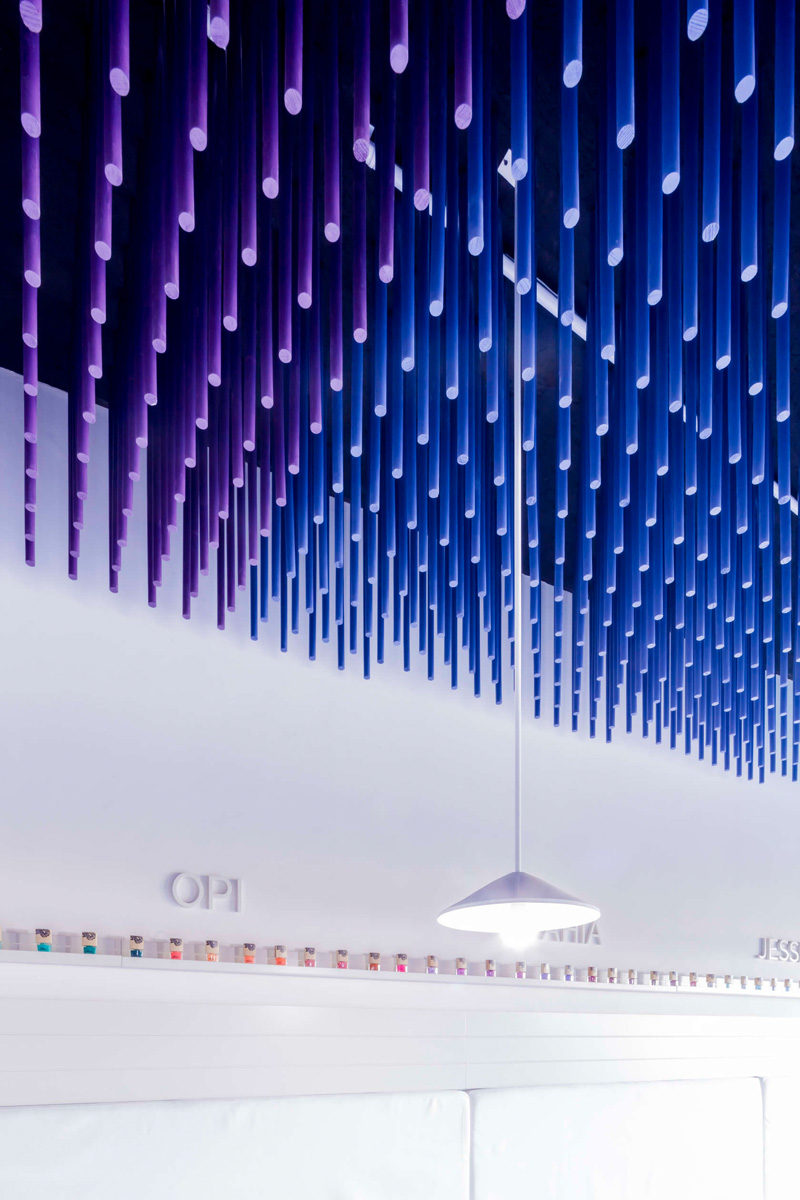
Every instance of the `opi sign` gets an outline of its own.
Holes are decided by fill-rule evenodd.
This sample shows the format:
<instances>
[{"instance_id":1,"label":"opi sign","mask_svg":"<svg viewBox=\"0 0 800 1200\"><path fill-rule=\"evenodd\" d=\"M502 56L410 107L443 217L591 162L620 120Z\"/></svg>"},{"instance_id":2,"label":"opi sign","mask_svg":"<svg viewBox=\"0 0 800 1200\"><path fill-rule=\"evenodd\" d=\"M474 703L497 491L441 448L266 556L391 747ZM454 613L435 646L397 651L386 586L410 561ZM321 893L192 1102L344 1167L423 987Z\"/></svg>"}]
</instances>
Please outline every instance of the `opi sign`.
<instances>
[{"instance_id":1,"label":"opi sign","mask_svg":"<svg viewBox=\"0 0 800 1200\"><path fill-rule=\"evenodd\" d=\"M796 963L800 962L800 941L777 938L761 937L759 941L759 948L755 958L766 960Z\"/></svg>"},{"instance_id":2,"label":"opi sign","mask_svg":"<svg viewBox=\"0 0 800 1200\"><path fill-rule=\"evenodd\" d=\"M244 907L244 883L242 879L215 875L197 875L185 872L175 874L171 881L171 894L176 904L184 908L203 908L242 912Z\"/></svg>"}]
</instances>

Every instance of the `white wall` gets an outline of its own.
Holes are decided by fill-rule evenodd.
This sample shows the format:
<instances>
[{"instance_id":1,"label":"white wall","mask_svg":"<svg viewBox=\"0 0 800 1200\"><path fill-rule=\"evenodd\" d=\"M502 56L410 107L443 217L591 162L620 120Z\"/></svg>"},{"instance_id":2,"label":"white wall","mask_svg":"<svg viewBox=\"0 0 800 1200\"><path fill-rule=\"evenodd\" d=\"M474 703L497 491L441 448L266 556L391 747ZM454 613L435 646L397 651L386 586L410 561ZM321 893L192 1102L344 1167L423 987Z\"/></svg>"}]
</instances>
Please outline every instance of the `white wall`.
<instances>
[{"instance_id":1,"label":"white wall","mask_svg":"<svg viewBox=\"0 0 800 1200\"><path fill-rule=\"evenodd\" d=\"M449 933L434 924L439 909L510 866L513 719L511 709L425 681L421 665L408 677L395 667L376 668L371 683L363 682L357 657L341 675L330 660L308 664L302 636L284 657L269 637L250 643L245 610L224 635L214 630L212 585L192 622L181 620L176 563L155 611L146 606L142 514L126 554L120 596L107 591L103 412L95 429L80 582L70 583L66 571L64 397L42 388L38 567L27 569L23 557L21 387L15 376L0 374L0 657L5 685L0 696L3 801L0 828L0 923L8 930L47 924L57 929L246 940L423 954L513 957L492 939ZM612 747L551 728L547 718L526 728L527 867L602 907L603 948L538 948L528 957L649 967L760 973L753 959L759 935L800 936L795 877L800 848L797 790L784 780L759 786L621 734ZM177 870L238 875L247 881L247 906L244 915L180 911L169 899L166 879Z\"/></svg>"}]
</instances>

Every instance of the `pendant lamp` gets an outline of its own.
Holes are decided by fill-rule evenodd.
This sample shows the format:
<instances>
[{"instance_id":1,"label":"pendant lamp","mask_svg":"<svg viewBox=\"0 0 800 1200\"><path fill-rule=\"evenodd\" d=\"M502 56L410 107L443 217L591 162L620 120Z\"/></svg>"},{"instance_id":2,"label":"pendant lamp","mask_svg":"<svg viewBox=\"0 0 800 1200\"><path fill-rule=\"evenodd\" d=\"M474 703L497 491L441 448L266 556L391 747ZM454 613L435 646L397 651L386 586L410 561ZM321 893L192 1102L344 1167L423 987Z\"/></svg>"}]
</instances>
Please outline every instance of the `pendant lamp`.
<instances>
[{"instance_id":1,"label":"pendant lamp","mask_svg":"<svg viewBox=\"0 0 800 1200\"><path fill-rule=\"evenodd\" d=\"M514 562L514 673L515 695L515 869L489 883L443 911L438 918L439 923L452 929L499 934L507 944L518 947L529 945L541 932L587 924L599 918L600 910L594 905L578 899L521 869L522 773L522 677L524 654L522 647L522 542L519 523L523 511L522 482L520 463L522 415L520 295L515 288L514 311L514 411L513 476L515 537Z\"/></svg>"}]
</instances>

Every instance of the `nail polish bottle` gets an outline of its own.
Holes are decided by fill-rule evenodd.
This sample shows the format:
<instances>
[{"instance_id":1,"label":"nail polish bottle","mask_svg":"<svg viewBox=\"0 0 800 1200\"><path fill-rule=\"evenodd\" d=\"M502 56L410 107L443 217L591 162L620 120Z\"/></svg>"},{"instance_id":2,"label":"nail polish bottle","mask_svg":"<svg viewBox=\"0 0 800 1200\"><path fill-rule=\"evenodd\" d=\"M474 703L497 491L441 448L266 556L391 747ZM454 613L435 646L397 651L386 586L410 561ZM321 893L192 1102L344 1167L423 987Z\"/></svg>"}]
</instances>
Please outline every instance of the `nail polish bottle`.
<instances>
[{"instance_id":1,"label":"nail polish bottle","mask_svg":"<svg viewBox=\"0 0 800 1200\"><path fill-rule=\"evenodd\" d=\"M564 979L566 982L570 982L574 981L574 971L572 965L565 965L564 970Z\"/></svg>"},{"instance_id":2,"label":"nail polish bottle","mask_svg":"<svg viewBox=\"0 0 800 1200\"><path fill-rule=\"evenodd\" d=\"M785 992L789 992L791 988L791 980L788 978L784 980L784 988Z\"/></svg>"},{"instance_id":3,"label":"nail polish bottle","mask_svg":"<svg viewBox=\"0 0 800 1200\"><path fill-rule=\"evenodd\" d=\"M90 931L84 931L82 934L82 948L83 954L94 955L97 950L97 936L96 932Z\"/></svg>"},{"instance_id":4,"label":"nail polish bottle","mask_svg":"<svg viewBox=\"0 0 800 1200\"><path fill-rule=\"evenodd\" d=\"M171 937L169 940L170 959L178 961L183 959L183 939L179 937Z\"/></svg>"},{"instance_id":5,"label":"nail polish bottle","mask_svg":"<svg viewBox=\"0 0 800 1200\"><path fill-rule=\"evenodd\" d=\"M754 981L755 989L757 991L762 991L762 981L761 977L756 977Z\"/></svg>"},{"instance_id":6,"label":"nail polish bottle","mask_svg":"<svg viewBox=\"0 0 800 1200\"><path fill-rule=\"evenodd\" d=\"M697 974L694 972L690 972L689 978L689 982L691 987L697 987Z\"/></svg>"},{"instance_id":7,"label":"nail polish bottle","mask_svg":"<svg viewBox=\"0 0 800 1200\"><path fill-rule=\"evenodd\" d=\"M669 983L671 987L678 987L678 976L676 971L673 970L669 972Z\"/></svg>"},{"instance_id":8,"label":"nail polish bottle","mask_svg":"<svg viewBox=\"0 0 800 1200\"><path fill-rule=\"evenodd\" d=\"M426 973L430 975L438 975L438 960L436 955L428 955L427 960Z\"/></svg>"},{"instance_id":9,"label":"nail polish bottle","mask_svg":"<svg viewBox=\"0 0 800 1200\"><path fill-rule=\"evenodd\" d=\"M772 977L770 980L770 987L773 992L776 990L777 982L776 978Z\"/></svg>"},{"instance_id":10,"label":"nail polish bottle","mask_svg":"<svg viewBox=\"0 0 800 1200\"><path fill-rule=\"evenodd\" d=\"M540 966L540 979L544 981L550 980L550 965L544 961Z\"/></svg>"},{"instance_id":11,"label":"nail polish bottle","mask_svg":"<svg viewBox=\"0 0 800 1200\"><path fill-rule=\"evenodd\" d=\"M52 950L52 931L46 928L36 929L36 942L38 951L49 952Z\"/></svg>"},{"instance_id":12,"label":"nail polish bottle","mask_svg":"<svg viewBox=\"0 0 800 1200\"><path fill-rule=\"evenodd\" d=\"M282 945L274 945L274 964L283 966L287 965L287 954L286 947Z\"/></svg>"},{"instance_id":13,"label":"nail polish bottle","mask_svg":"<svg viewBox=\"0 0 800 1200\"><path fill-rule=\"evenodd\" d=\"M395 968L397 973L407 973L408 965L408 955L405 953L399 953L395 955Z\"/></svg>"},{"instance_id":14,"label":"nail polish bottle","mask_svg":"<svg viewBox=\"0 0 800 1200\"><path fill-rule=\"evenodd\" d=\"M143 954L143 936L139 935L130 935L129 940L129 953L131 958L142 958Z\"/></svg>"},{"instance_id":15,"label":"nail polish bottle","mask_svg":"<svg viewBox=\"0 0 800 1200\"><path fill-rule=\"evenodd\" d=\"M496 965L495 960L487 959L485 963L485 976L488 978L492 978L496 977Z\"/></svg>"},{"instance_id":16,"label":"nail polish bottle","mask_svg":"<svg viewBox=\"0 0 800 1200\"><path fill-rule=\"evenodd\" d=\"M597 971L596 967L590 966L587 972L587 978L588 982L593 983L597 983L598 979Z\"/></svg>"},{"instance_id":17,"label":"nail polish bottle","mask_svg":"<svg viewBox=\"0 0 800 1200\"><path fill-rule=\"evenodd\" d=\"M255 943L243 943L243 962L246 964L255 964L255 957L256 947Z\"/></svg>"},{"instance_id":18,"label":"nail polish bottle","mask_svg":"<svg viewBox=\"0 0 800 1200\"><path fill-rule=\"evenodd\" d=\"M455 959L456 976L467 976L468 973L467 960L460 957Z\"/></svg>"},{"instance_id":19,"label":"nail polish bottle","mask_svg":"<svg viewBox=\"0 0 800 1200\"><path fill-rule=\"evenodd\" d=\"M379 952L370 952L368 955L368 969L371 971L378 972L381 968L381 956Z\"/></svg>"},{"instance_id":20,"label":"nail polish bottle","mask_svg":"<svg viewBox=\"0 0 800 1200\"><path fill-rule=\"evenodd\" d=\"M306 968L316 967L316 954L315 947L308 946L304 948L303 955L303 963Z\"/></svg>"},{"instance_id":21,"label":"nail polish bottle","mask_svg":"<svg viewBox=\"0 0 800 1200\"><path fill-rule=\"evenodd\" d=\"M336 967L339 969L348 969L349 963L349 952L345 949L338 949L336 956Z\"/></svg>"},{"instance_id":22,"label":"nail polish bottle","mask_svg":"<svg viewBox=\"0 0 800 1200\"><path fill-rule=\"evenodd\" d=\"M628 985L636 985L638 980L637 979L637 973L635 969L628 969L627 974Z\"/></svg>"},{"instance_id":23,"label":"nail polish bottle","mask_svg":"<svg viewBox=\"0 0 800 1200\"><path fill-rule=\"evenodd\" d=\"M650 986L654 987L658 985L658 972L650 970L649 976Z\"/></svg>"},{"instance_id":24,"label":"nail polish bottle","mask_svg":"<svg viewBox=\"0 0 800 1200\"><path fill-rule=\"evenodd\" d=\"M217 940L213 939L207 939L205 943L205 953L206 961L215 963L219 961L219 944Z\"/></svg>"},{"instance_id":25,"label":"nail polish bottle","mask_svg":"<svg viewBox=\"0 0 800 1200\"><path fill-rule=\"evenodd\" d=\"M609 967L607 970L607 982L610 984L617 984L617 969L614 967Z\"/></svg>"},{"instance_id":26,"label":"nail polish bottle","mask_svg":"<svg viewBox=\"0 0 800 1200\"><path fill-rule=\"evenodd\" d=\"M515 978L520 979L525 979L527 975L526 963L523 961L517 961L515 965Z\"/></svg>"},{"instance_id":27,"label":"nail polish bottle","mask_svg":"<svg viewBox=\"0 0 800 1200\"><path fill-rule=\"evenodd\" d=\"M741 990L747 990L748 977L746 976L740 976L740 986Z\"/></svg>"},{"instance_id":28,"label":"nail polish bottle","mask_svg":"<svg viewBox=\"0 0 800 1200\"><path fill-rule=\"evenodd\" d=\"M706 984L707 988L712 988L712 989L716 987L716 975L707 973L706 976Z\"/></svg>"},{"instance_id":29,"label":"nail polish bottle","mask_svg":"<svg viewBox=\"0 0 800 1200\"><path fill-rule=\"evenodd\" d=\"M732 981L732 978L730 974L726 974L724 978L725 989L730 989Z\"/></svg>"}]
</instances>

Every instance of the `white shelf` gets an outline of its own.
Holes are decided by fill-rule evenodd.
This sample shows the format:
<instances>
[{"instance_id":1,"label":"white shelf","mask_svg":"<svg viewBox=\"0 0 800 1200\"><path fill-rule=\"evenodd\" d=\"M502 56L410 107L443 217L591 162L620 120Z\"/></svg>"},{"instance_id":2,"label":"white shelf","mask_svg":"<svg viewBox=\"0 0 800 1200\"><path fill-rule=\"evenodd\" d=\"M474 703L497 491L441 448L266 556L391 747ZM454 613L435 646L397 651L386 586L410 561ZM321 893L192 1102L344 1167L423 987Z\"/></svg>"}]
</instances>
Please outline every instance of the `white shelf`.
<instances>
[{"instance_id":1,"label":"white shelf","mask_svg":"<svg viewBox=\"0 0 800 1200\"><path fill-rule=\"evenodd\" d=\"M471 977L286 966L27 951L0 951L0 1105L442 1090L546 1084L753 1077L800 1070L800 995L701 988Z\"/></svg>"},{"instance_id":2,"label":"white shelf","mask_svg":"<svg viewBox=\"0 0 800 1200\"><path fill-rule=\"evenodd\" d=\"M733 976L731 987L726 989L722 977L718 976L715 988L707 988L704 976L699 976L696 986L689 985L688 976L681 976L677 985L651 985L648 980L639 983L575 980L526 978L522 981L506 974L490 978L476 975L456 977L453 973L429 975L423 971L396 972L390 969L375 972L360 968L340 969L320 966L309 968L291 965L281 966L261 963L247 964L227 961L213 962L197 959L175 960L151 957L133 958L129 956L106 954L85 955L76 952L21 950L0 950L0 964L33 965L43 968L67 967L77 970L97 970L120 969L138 972L166 972L176 975L238 976L314 980L369 980L371 984L406 986L411 982L433 986L520 990L533 989L549 992L625 993L643 996L666 996L674 994L714 998L723 996L756 999L773 999L800 1000L800 984L793 978L791 992L786 992L781 978L774 992L769 985L770 976L762 976L762 989L757 992L750 976L748 987L742 990L738 976Z\"/></svg>"}]
</instances>

